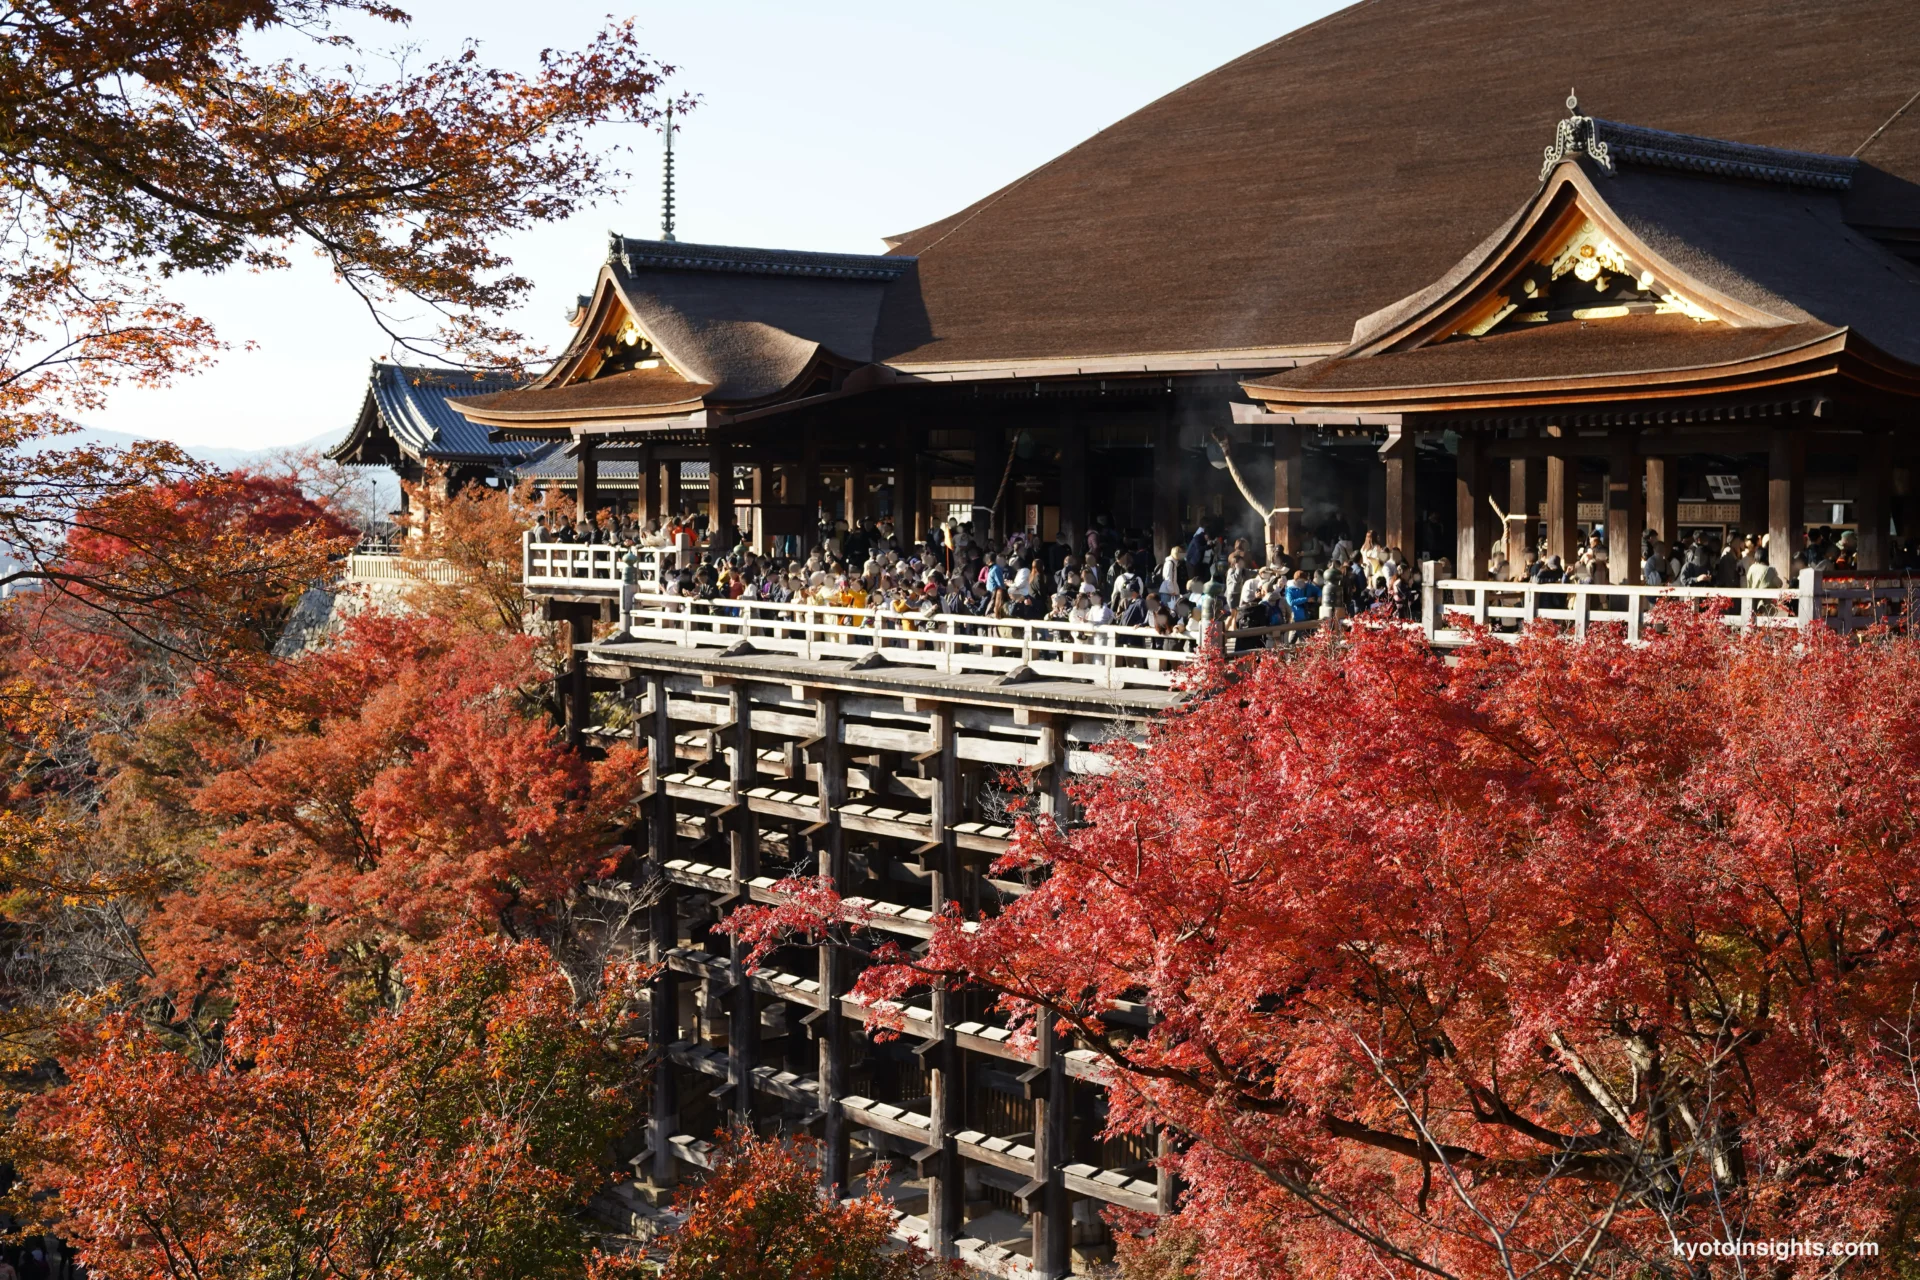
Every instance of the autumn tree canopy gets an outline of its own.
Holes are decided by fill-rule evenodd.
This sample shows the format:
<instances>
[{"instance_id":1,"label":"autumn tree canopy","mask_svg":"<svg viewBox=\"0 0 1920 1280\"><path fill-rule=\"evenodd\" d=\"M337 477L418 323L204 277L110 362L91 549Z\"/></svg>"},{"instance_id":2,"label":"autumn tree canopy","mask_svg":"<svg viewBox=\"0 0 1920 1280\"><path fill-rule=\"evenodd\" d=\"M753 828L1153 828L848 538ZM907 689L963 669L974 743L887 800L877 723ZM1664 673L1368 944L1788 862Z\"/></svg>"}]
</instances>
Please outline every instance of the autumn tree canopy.
<instances>
[{"instance_id":1,"label":"autumn tree canopy","mask_svg":"<svg viewBox=\"0 0 1920 1280\"><path fill-rule=\"evenodd\" d=\"M1083 819L1069 831L1023 822L1005 866L1048 869L1041 885L974 929L946 919L922 959L894 950L861 976L860 995L896 1000L934 976L989 986L1022 1024L1048 1016L1107 1055L1116 1130L1170 1129L1186 1193L1177 1225L1200 1238L1199 1273L1210 1277L1691 1275L1674 1244L1790 1238L1877 1242L1887 1257L1911 1258L1920 1239L1920 912L1920 644L1901 638L1856 645L1822 633L1737 638L1678 614L1646 645L1540 634L1444 657L1393 630L1362 630L1344 650L1259 658L1212 672L1194 699L1156 724L1147 751L1113 748L1114 773L1077 789ZM746 910L733 925L761 944L799 923L838 930L843 914L817 886L783 911ZM1152 1025L1134 1034L1103 1015L1120 1000L1147 1003Z\"/></svg>"},{"instance_id":2,"label":"autumn tree canopy","mask_svg":"<svg viewBox=\"0 0 1920 1280\"><path fill-rule=\"evenodd\" d=\"M404 11L378 0L78 0L20 0L0 16L0 181L10 213L0 246L0 540L20 561L0 581L67 582L54 567L76 517L145 484L181 479L196 471L180 452L159 444L123 451L46 444L120 385L159 386L212 360L223 340L167 295L167 279L183 271L284 267L292 252L318 252L398 345L470 362L513 363L535 353L496 317L530 288L497 246L516 230L567 215L616 189L620 175L586 133L601 121L652 122L667 69L640 52L630 23L611 25L580 51L543 50L531 75L490 68L473 46L430 61L355 44L341 21L406 24ZM264 39L307 44L306 56L262 59L255 51Z\"/></svg>"},{"instance_id":3,"label":"autumn tree canopy","mask_svg":"<svg viewBox=\"0 0 1920 1280\"><path fill-rule=\"evenodd\" d=\"M622 1007L638 974L607 985L605 998L583 1011L540 947L461 933L409 956L401 999L386 1004L312 954L289 963L248 966L234 980L234 1014L222 1040L197 1053L123 1014L107 1020L64 1058L70 1084L30 1103L14 1133L29 1186L58 1193L59 1228L101 1280L435 1280L581 1276L589 1252L578 1210L604 1179L603 1161L631 1106L635 1048L622 1040Z\"/></svg>"}]
</instances>

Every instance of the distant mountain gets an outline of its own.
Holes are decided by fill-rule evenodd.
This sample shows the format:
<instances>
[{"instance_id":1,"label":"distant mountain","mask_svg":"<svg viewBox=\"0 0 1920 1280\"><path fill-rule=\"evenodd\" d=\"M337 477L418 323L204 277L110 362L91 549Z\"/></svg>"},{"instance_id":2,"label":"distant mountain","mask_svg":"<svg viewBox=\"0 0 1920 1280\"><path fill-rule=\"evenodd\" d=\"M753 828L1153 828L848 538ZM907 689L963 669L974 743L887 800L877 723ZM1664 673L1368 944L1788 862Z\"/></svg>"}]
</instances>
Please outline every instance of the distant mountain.
<instances>
[{"instance_id":1,"label":"distant mountain","mask_svg":"<svg viewBox=\"0 0 1920 1280\"><path fill-rule=\"evenodd\" d=\"M275 455L293 451L320 450L337 443L343 433L331 431L290 444L251 449L185 444L179 446L187 455L204 464L229 470L265 462ZM96 428L84 428L79 431L49 440L47 447L69 448L85 444L123 448L147 438L130 433Z\"/></svg>"}]
</instances>

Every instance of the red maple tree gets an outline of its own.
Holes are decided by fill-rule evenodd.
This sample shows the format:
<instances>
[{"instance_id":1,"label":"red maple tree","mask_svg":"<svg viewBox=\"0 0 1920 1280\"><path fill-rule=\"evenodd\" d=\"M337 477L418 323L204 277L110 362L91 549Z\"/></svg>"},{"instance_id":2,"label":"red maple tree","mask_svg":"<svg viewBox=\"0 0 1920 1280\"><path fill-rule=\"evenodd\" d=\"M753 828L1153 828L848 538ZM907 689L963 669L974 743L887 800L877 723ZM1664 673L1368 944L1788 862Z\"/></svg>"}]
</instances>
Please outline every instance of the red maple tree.
<instances>
[{"instance_id":1,"label":"red maple tree","mask_svg":"<svg viewBox=\"0 0 1920 1280\"><path fill-rule=\"evenodd\" d=\"M768 1139L731 1132L714 1147L712 1171L676 1201L686 1220L667 1238L668 1256L661 1280L909 1280L922 1274L930 1259L918 1246L895 1247L889 1236L897 1213L877 1188L842 1202L822 1197L817 1145L807 1138Z\"/></svg>"},{"instance_id":2,"label":"red maple tree","mask_svg":"<svg viewBox=\"0 0 1920 1280\"><path fill-rule=\"evenodd\" d=\"M189 798L214 831L199 853L205 872L167 901L155 929L155 960L167 985L180 992L200 992L240 960L296 950L310 939L374 960L471 918L525 937L583 881L611 873L628 851L617 839L630 817L641 774L636 750L618 745L595 761L569 749L555 727L529 704L543 677L533 637L463 633L433 618L366 613L351 620L335 642L289 666L267 697L256 688L210 681L187 713L230 753Z\"/></svg>"},{"instance_id":3,"label":"red maple tree","mask_svg":"<svg viewBox=\"0 0 1920 1280\"><path fill-rule=\"evenodd\" d=\"M30 1199L102 1280L214 1280L297 1275L322 1280L412 1280L459 1275L482 1278L582 1275L587 1248L578 1209L605 1180L603 1161L629 1110L635 1046L621 1041L622 1005L643 975L626 973L584 1012L538 943L511 944L463 930L407 956L402 998L385 1004L311 952L292 964L247 966L233 982L234 1013L223 1040L197 1053L123 1014L108 1018L65 1058L68 1085L27 1103L13 1136L28 1191L54 1193L51 1205Z\"/></svg>"},{"instance_id":4,"label":"red maple tree","mask_svg":"<svg viewBox=\"0 0 1920 1280\"><path fill-rule=\"evenodd\" d=\"M883 1003L937 977L989 986L1021 1026L1045 1016L1107 1056L1115 1130L1170 1129L1185 1194L1176 1227L1197 1234L1200 1272L1210 1277L1691 1275L1712 1259L1700 1246L1792 1238L1875 1242L1885 1258L1914 1256L1920 1160L1920 811L1920 643L1889 637L1858 645L1821 633L1740 638L1679 613L1645 645L1537 634L1444 657L1393 630L1360 630L1345 647L1212 668L1187 703L1154 725L1147 750L1112 747L1114 772L1073 789L1082 819L1069 830L1026 820L1003 867L1047 870L1045 881L992 920L944 920L923 958L884 950L857 993ZM817 886L810 907L737 912L732 925L761 946L793 928L846 927ZM1150 1006L1151 1026L1133 1032L1105 1017L1121 1000Z\"/></svg>"}]
</instances>

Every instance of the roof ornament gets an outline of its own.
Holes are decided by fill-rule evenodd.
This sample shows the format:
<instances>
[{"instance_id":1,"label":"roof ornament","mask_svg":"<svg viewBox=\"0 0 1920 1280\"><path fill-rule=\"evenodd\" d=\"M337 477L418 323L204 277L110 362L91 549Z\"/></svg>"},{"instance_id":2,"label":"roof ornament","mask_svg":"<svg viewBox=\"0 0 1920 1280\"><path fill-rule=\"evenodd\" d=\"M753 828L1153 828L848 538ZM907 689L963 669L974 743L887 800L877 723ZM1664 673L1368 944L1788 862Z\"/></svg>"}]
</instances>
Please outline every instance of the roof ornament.
<instances>
[{"instance_id":1,"label":"roof ornament","mask_svg":"<svg viewBox=\"0 0 1920 1280\"><path fill-rule=\"evenodd\" d=\"M1571 90L1565 104L1570 114L1558 124L1554 143L1544 149L1544 160L1539 179L1544 182L1559 163L1571 156L1584 154L1589 156L1608 174L1614 173L1615 167L1607 143L1598 137L1596 123L1591 117L1579 114L1579 103L1575 91Z\"/></svg>"},{"instance_id":2,"label":"roof ornament","mask_svg":"<svg viewBox=\"0 0 1920 1280\"><path fill-rule=\"evenodd\" d=\"M673 106L670 101L666 106L665 121L664 191L661 241L674 243L674 175L673 136L675 129L673 121Z\"/></svg>"},{"instance_id":3,"label":"roof ornament","mask_svg":"<svg viewBox=\"0 0 1920 1280\"><path fill-rule=\"evenodd\" d=\"M630 276L633 271L628 240L620 232L609 230L608 263L618 262Z\"/></svg>"}]
</instances>

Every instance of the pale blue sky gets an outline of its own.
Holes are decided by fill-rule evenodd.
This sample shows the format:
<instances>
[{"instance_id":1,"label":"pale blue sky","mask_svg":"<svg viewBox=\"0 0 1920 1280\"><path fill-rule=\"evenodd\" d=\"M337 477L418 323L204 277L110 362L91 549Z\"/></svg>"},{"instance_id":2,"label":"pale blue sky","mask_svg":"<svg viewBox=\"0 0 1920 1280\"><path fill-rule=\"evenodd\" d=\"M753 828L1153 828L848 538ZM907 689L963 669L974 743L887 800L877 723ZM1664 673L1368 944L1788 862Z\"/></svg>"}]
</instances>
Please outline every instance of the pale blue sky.
<instances>
[{"instance_id":1,"label":"pale blue sky","mask_svg":"<svg viewBox=\"0 0 1920 1280\"><path fill-rule=\"evenodd\" d=\"M1101 0L973 0L964 4L869 3L862 0L690 0L637 13L647 51L680 69L676 84L706 99L677 139L678 235L685 241L878 253L882 237L941 218L1211 68L1341 6L1331 0ZM353 296L316 262L302 258L291 271L181 281L176 292L238 346L214 370L165 390L122 393L91 425L198 444L256 449L344 431L359 403L367 361L386 345ZM508 250L538 288L516 321L525 332L557 345L568 336L562 313L604 259L606 230L651 237L660 229L658 135L609 128L607 141L631 141L633 182L624 199L520 238ZM608 0L401 1L416 19L404 40L436 53L470 36L495 65L526 66L541 46L578 46L603 22Z\"/></svg>"}]
</instances>

